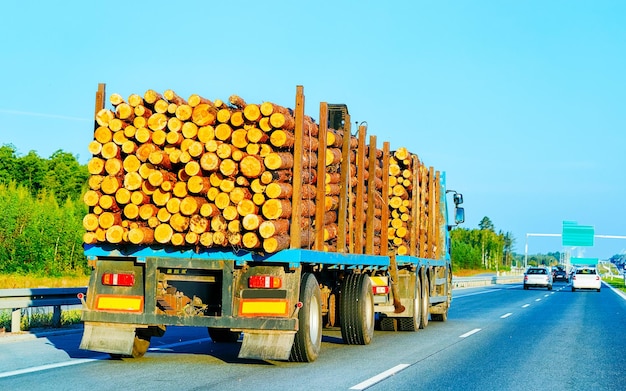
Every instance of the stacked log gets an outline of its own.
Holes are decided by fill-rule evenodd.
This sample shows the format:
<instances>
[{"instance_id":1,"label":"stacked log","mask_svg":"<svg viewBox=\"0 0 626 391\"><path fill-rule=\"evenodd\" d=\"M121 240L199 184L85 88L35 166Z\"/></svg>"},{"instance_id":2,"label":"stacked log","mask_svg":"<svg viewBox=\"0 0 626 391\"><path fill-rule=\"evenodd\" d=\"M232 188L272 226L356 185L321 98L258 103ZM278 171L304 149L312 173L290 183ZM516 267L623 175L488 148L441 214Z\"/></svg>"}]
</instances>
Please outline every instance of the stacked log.
<instances>
[{"instance_id":1,"label":"stacked log","mask_svg":"<svg viewBox=\"0 0 626 391\"><path fill-rule=\"evenodd\" d=\"M85 244L102 243L144 245L162 245L200 249L216 247L227 247L261 253L274 253L293 246L292 232L298 232L297 244L303 248L373 254L408 254L412 247L436 249L433 240L427 236L428 228L440 222L430 219L435 210L428 207L427 201L437 196L431 192L430 173L405 149L396 150L391 160L388 177L383 175L386 169L386 152L376 148L376 138L371 136L369 146L365 145L365 129L360 130L358 138L343 129L328 129L321 124L327 121L321 112L320 126L309 116L297 117L293 110L268 102L253 105L235 94L227 100L209 100L195 93L185 100L170 89L162 93L150 89L142 95L132 94L126 99L117 93L110 96L111 109L102 107L96 111L94 137L88 148L93 155L88 164L90 190L83 195L90 212L83 219ZM302 136L296 133L296 118L302 121ZM294 183L296 162L300 183ZM301 142L301 152L296 152L297 137ZM415 232L413 242L405 231ZM415 207L415 202L427 203Z\"/></svg>"}]
</instances>

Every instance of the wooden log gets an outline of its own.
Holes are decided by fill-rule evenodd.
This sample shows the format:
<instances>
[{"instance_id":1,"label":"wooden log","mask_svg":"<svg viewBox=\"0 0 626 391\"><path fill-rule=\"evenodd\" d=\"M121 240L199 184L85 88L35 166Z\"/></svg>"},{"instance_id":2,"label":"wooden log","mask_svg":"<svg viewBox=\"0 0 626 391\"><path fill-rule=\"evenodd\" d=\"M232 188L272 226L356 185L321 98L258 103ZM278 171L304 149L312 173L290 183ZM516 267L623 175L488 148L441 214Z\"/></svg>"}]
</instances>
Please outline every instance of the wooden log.
<instances>
[{"instance_id":1,"label":"wooden log","mask_svg":"<svg viewBox=\"0 0 626 391\"><path fill-rule=\"evenodd\" d=\"M200 104L193 108L191 119L193 123L201 127L205 127L216 123L218 111L215 108L208 104Z\"/></svg>"},{"instance_id":2,"label":"wooden log","mask_svg":"<svg viewBox=\"0 0 626 391\"><path fill-rule=\"evenodd\" d=\"M263 240L263 249L268 253L274 253L286 249L290 247L290 239L289 235L280 235Z\"/></svg>"},{"instance_id":3,"label":"wooden log","mask_svg":"<svg viewBox=\"0 0 626 391\"><path fill-rule=\"evenodd\" d=\"M231 144L235 146L236 148L243 149L246 147L249 142L247 137L248 131L243 128L239 128L234 130L231 134Z\"/></svg>"},{"instance_id":4,"label":"wooden log","mask_svg":"<svg viewBox=\"0 0 626 391\"><path fill-rule=\"evenodd\" d=\"M120 153L120 149L118 145L113 142L109 142L102 145L101 155L105 160L108 159L120 158L121 157Z\"/></svg>"},{"instance_id":5,"label":"wooden log","mask_svg":"<svg viewBox=\"0 0 626 391\"><path fill-rule=\"evenodd\" d=\"M218 170L221 160L215 152L205 152L200 158L200 165L203 170L209 172L214 172Z\"/></svg>"},{"instance_id":6,"label":"wooden log","mask_svg":"<svg viewBox=\"0 0 626 391\"><path fill-rule=\"evenodd\" d=\"M278 113L274 112L270 117L270 123L274 128L279 129L293 130L295 127L295 120L291 115L283 113Z\"/></svg>"},{"instance_id":7,"label":"wooden log","mask_svg":"<svg viewBox=\"0 0 626 391\"><path fill-rule=\"evenodd\" d=\"M200 210L200 214L201 216L209 218L214 217L220 214L220 209L212 203L206 203L201 205Z\"/></svg>"},{"instance_id":8,"label":"wooden log","mask_svg":"<svg viewBox=\"0 0 626 391\"><path fill-rule=\"evenodd\" d=\"M191 94L187 100L187 101L190 106L195 108L196 107L201 104L205 104L211 106L213 106L213 102L212 102L208 99L201 96L197 94Z\"/></svg>"},{"instance_id":9,"label":"wooden log","mask_svg":"<svg viewBox=\"0 0 626 391\"><path fill-rule=\"evenodd\" d=\"M97 215L92 213L89 213L84 216L82 221L83 227L84 229L88 231L95 231L99 226L99 219Z\"/></svg>"},{"instance_id":10,"label":"wooden log","mask_svg":"<svg viewBox=\"0 0 626 391\"><path fill-rule=\"evenodd\" d=\"M192 231L188 231L184 236L184 240L185 244L190 245L196 245L199 241L199 237L200 237L198 233Z\"/></svg>"},{"instance_id":11,"label":"wooden log","mask_svg":"<svg viewBox=\"0 0 626 391\"><path fill-rule=\"evenodd\" d=\"M180 213L187 216L190 216L198 213L202 205L209 202L206 199L201 197L188 196L183 198L180 204Z\"/></svg>"},{"instance_id":12,"label":"wooden log","mask_svg":"<svg viewBox=\"0 0 626 391\"><path fill-rule=\"evenodd\" d=\"M281 198L291 198L293 190L291 184L287 183L279 182L271 182L266 186L265 191L266 197L272 199Z\"/></svg>"},{"instance_id":13,"label":"wooden log","mask_svg":"<svg viewBox=\"0 0 626 391\"><path fill-rule=\"evenodd\" d=\"M104 194L112 195L116 193L119 188L123 185L121 177L115 176L109 176L104 177L103 181L101 183L100 188Z\"/></svg>"},{"instance_id":14,"label":"wooden log","mask_svg":"<svg viewBox=\"0 0 626 391\"><path fill-rule=\"evenodd\" d=\"M117 213L107 212L102 212L98 217L98 221L99 227L105 229L105 230L115 225L120 225L122 221L121 216L121 215Z\"/></svg>"},{"instance_id":15,"label":"wooden log","mask_svg":"<svg viewBox=\"0 0 626 391\"><path fill-rule=\"evenodd\" d=\"M101 193L97 191L93 190L87 190L83 196L83 201L87 206L92 207L98 204L101 196Z\"/></svg>"},{"instance_id":16,"label":"wooden log","mask_svg":"<svg viewBox=\"0 0 626 391\"><path fill-rule=\"evenodd\" d=\"M229 177L235 177L239 172L239 164L232 159L228 158L221 160L219 167L219 170L224 176Z\"/></svg>"},{"instance_id":17,"label":"wooden log","mask_svg":"<svg viewBox=\"0 0 626 391\"><path fill-rule=\"evenodd\" d=\"M254 155L248 155L239 162L239 172L247 178L255 178L259 177L264 170L262 159L258 156Z\"/></svg>"},{"instance_id":18,"label":"wooden log","mask_svg":"<svg viewBox=\"0 0 626 391\"><path fill-rule=\"evenodd\" d=\"M219 123L215 128L215 138L222 141L227 142L225 141L231 140L230 139L232 132L232 127L227 123Z\"/></svg>"},{"instance_id":19,"label":"wooden log","mask_svg":"<svg viewBox=\"0 0 626 391\"><path fill-rule=\"evenodd\" d=\"M249 143L262 143L266 142L269 138L268 134L262 130L256 127L252 127L248 129L247 128L247 132L246 137Z\"/></svg>"},{"instance_id":20,"label":"wooden log","mask_svg":"<svg viewBox=\"0 0 626 391\"><path fill-rule=\"evenodd\" d=\"M96 114L96 123L100 126L108 127L108 125L109 121L115 118L115 115L111 110L107 109L100 109Z\"/></svg>"},{"instance_id":21,"label":"wooden log","mask_svg":"<svg viewBox=\"0 0 626 391\"><path fill-rule=\"evenodd\" d=\"M174 213L176 214L172 214L169 220L169 224L175 232L183 232L187 231L190 222L190 218L180 213Z\"/></svg>"},{"instance_id":22,"label":"wooden log","mask_svg":"<svg viewBox=\"0 0 626 391\"><path fill-rule=\"evenodd\" d=\"M280 219L278 220L267 220L262 222L258 228L259 234L262 238L266 239L276 235L288 234L290 226L290 221L287 219Z\"/></svg>"},{"instance_id":23,"label":"wooden log","mask_svg":"<svg viewBox=\"0 0 626 391\"><path fill-rule=\"evenodd\" d=\"M189 226L189 230L197 234L201 234L207 231L209 227L209 221L207 217L198 214L194 214L194 215L190 217Z\"/></svg>"},{"instance_id":24,"label":"wooden log","mask_svg":"<svg viewBox=\"0 0 626 391\"><path fill-rule=\"evenodd\" d=\"M175 115L178 119L182 121L186 121L190 119L192 117L193 109L192 107L187 104L181 104L176 107Z\"/></svg>"},{"instance_id":25,"label":"wooden log","mask_svg":"<svg viewBox=\"0 0 626 391\"><path fill-rule=\"evenodd\" d=\"M171 197L171 193L169 192L164 192L160 189L156 189L153 193L152 196L152 200L155 205L161 207L165 206Z\"/></svg>"},{"instance_id":26,"label":"wooden log","mask_svg":"<svg viewBox=\"0 0 626 391\"><path fill-rule=\"evenodd\" d=\"M247 187L239 187L235 186L229 193L229 196L231 200L232 203L236 205L244 200L248 200L249 202L252 198L252 195L250 191ZM234 183L238 185L238 181L234 181L236 182Z\"/></svg>"},{"instance_id":27,"label":"wooden log","mask_svg":"<svg viewBox=\"0 0 626 391\"><path fill-rule=\"evenodd\" d=\"M248 121L252 122L256 122L260 119L262 115L259 106L255 104L246 104L243 111L244 116Z\"/></svg>"},{"instance_id":28,"label":"wooden log","mask_svg":"<svg viewBox=\"0 0 626 391\"><path fill-rule=\"evenodd\" d=\"M153 114L148 118L147 122L148 128L154 131L157 130L162 130L166 128L168 124L168 118L165 114L157 112Z\"/></svg>"},{"instance_id":29,"label":"wooden log","mask_svg":"<svg viewBox=\"0 0 626 391\"><path fill-rule=\"evenodd\" d=\"M190 193L203 195L207 193L211 186L209 178L204 177L196 175L197 176L191 176L187 182L187 188Z\"/></svg>"},{"instance_id":30,"label":"wooden log","mask_svg":"<svg viewBox=\"0 0 626 391\"><path fill-rule=\"evenodd\" d=\"M245 216L255 214L259 213L258 212L258 206L251 200L253 199L244 199L235 204L236 205L238 214L245 217Z\"/></svg>"},{"instance_id":31,"label":"wooden log","mask_svg":"<svg viewBox=\"0 0 626 391\"><path fill-rule=\"evenodd\" d=\"M295 136L291 132L280 129L277 129L272 132L270 136L270 143L274 146L278 148L290 148L294 146L295 140Z\"/></svg>"},{"instance_id":32,"label":"wooden log","mask_svg":"<svg viewBox=\"0 0 626 391\"><path fill-rule=\"evenodd\" d=\"M257 214L253 213L248 213L250 214L243 215L242 222L242 224L243 228L249 231L254 231L258 230L260 226L263 222L264 221L262 217Z\"/></svg>"},{"instance_id":33,"label":"wooden log","mask_svg":"<svg viewBox=\"0 0 626 391\"><path fill-rule=\"evenodd\" d=\"M214 140L215 136L215 131L213 126L209 125L199 127L197 133L197 138L200 142L205 144L209 141Z\"/></svg>"},{"instance_id":34,"label":"wooden log","mask_svg":"<svg viewBox=\"0 0 626 391\"><path fill-rule=\"evenodd\" d=\"M153 217L157 217L158 209L155 205L151 204L143 204L139 206L139 217L143 220L147 221Z\"/></svg>"},{"instance_id":35,"label":"wooden log","mask_svg":"<svg viewBox=\"0 0 626 391\"><path fill-rule=\"evenodd\" d=\"M262 243L257 234L253 232L247 232L243 234L242 240L242 244L244 248L251 249L256 249L261 248L262 244Z\"/></svg>"},{"instance_id":36,"label":"wooden log","mask_svg":"<svg viewBox=\"0 0 626 391\"><path fill-rule=\"evenodd\" d=\"M230 120L230 124L235 128L243 126L243 125L245 121L242 111L235 111L231 113Z\"/></svg>"},{"instance_id":37,"label":"wooden log","mask_svg":"<svg viewBox=\"0 0 626 391\"><path fill-rule=\"evenodd\" d=\"M278 170L289 169L293 167L293 154L289 152L275 152L267 155L264 159L264 164L268 169L273 170Z\"/></svg>"},{"instance_id":38,"label":"wooden log","mask_svg":"<svg viewBox=\"0 0 626 391\"><path fill-rule=\"evenodd\" d=\"M278 219L287 218L291 216L292 206L290 200L280 199L272 199L266 200L262 207L262 213L264 217L270 220L274 220Z\"/></svg>"},{"instance_id":39,"label":"wooden log","mask_svg":"<svg viewBox=\"0 0 626 391\"><path fill-rule=\"evenodd\" d=\"M115 225L105 230L107 231L106 232L106 241L109 243L117 244L122 242L124 237L125 229L120 225Z\"/></svg>"},{"instance_id":40,"label":"wooden log","mask_svg":"<svg viewBox=\"0 0 626 391\"><path fill-rule=\"evenodd\" d=\"M213 237L213 233L211 232L205 232L200 235L199 242L203 247L207 247L208 248L213 246L214 244Z\"/></svg>"},{"instance_id":41,"label":"wooden log","mask_svg":"<svg viewBox=\"0 0 626 391\"><path fill-rule=\"evenodd\" d=\"M170 242L173 234L173 228L168 224L160 224L155 228L154 233L154 240L159 243L164 244L166 244Z\"/></svg>"},{"instance_id":42,"label":"wooden log","mask_svg":"<svg viewBox=\"0 0 626 391\"><path fill-rule=\"evenodd\" d=\"M129 242L137 245L146 244L150 244L154 242L154 230L148 227L137 227L129 230L128 234L128 238Z\"/></svg>"},{"instance_id":43,"label":"wooden log","mask_svg":"<svg viewBox=\"0 0 626 391\"><path fill-rule=\"evenodd\" d=\"M100 126L95 129L94 134L94 140L101 144L104 144L112 141L113 137L113 132L106 126Z\"/></svg>"},{"instance_id":44,"label":"wooden log","mask_svg":"<svg viewBox=\"0 0 626 391\"><path fill-rule=\"evenodd\" d=\"M170 214L179 213L180 211L180 205L182 201L180 198L172 197L174 198L169 199L166 204L165 207Z\"/></svg>"}]
</instances>

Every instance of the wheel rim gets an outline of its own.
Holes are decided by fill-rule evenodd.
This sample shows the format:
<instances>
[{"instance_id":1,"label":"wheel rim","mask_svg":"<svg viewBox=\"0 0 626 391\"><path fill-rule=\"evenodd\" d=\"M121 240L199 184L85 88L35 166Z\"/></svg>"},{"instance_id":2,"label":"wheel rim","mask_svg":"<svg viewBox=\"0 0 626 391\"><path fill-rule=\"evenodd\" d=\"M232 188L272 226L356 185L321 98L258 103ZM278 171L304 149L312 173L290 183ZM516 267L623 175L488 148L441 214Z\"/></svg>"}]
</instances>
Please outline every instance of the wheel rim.
<instances>
[{"instance_id":1,"label":"wheel rim","mask_svg":"<svg viewBox=\"0 0 626 391\"><path fill-rule=\"evenodd\" d=\"M319 310L320 304L315 296L312 295L309 307L309 319L311 320L309 323L309 333L310 339L313 344L316 344L319 339L320 334L321 330L321 320Z\"/></svg>"}]
</instances>

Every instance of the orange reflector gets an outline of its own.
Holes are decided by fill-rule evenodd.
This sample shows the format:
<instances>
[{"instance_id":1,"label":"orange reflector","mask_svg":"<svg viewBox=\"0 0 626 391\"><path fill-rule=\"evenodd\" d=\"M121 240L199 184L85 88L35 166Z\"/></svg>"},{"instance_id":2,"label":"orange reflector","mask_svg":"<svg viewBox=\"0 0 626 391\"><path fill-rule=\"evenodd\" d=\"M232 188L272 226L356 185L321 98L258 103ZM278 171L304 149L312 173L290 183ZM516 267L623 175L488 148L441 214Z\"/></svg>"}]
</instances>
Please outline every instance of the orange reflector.
<instances>
[{"instance_id":1,"label":"orange reflector","mask_svg":"<svg viewBox=\"0 0 626 391\"><path fill-rule=\"evenodd\" d=\"M143 296L131 296L109 295L97 295L96 300L95 309L99 310L110 311L139 312L143 312Z\"/></svg>"},{"instance_id":2,"label":"orange reflector","mask_svg":"<svg viewBox=\"0 0 626 391\"><path fill-rule=\"evenodd\" d=\"M274 289L281 288L282 284L282 279L279 277L267 275L255 275L250 277L249 276L248 284L249 288L265 288Z\"/></svg>"},{"instance_id":3,"label":"orange reflector","mask_svg":"<svg viewBox=\"0 0 626 391\"><path fill-rule=\"evenodd\" d=\"M240 316L261 316L265 315L284 316L288 316L288 305L287 300L267 299L241 299L239 311Z\"/></svg>"},{"instance_id":4,"label":"orange reflector","mask_svg":"<svg viewBox=\"0 0 626 391\"><path fill-rule=\"evenodd\" d=\"M133 286L135 282L135 278L134 274L128 273L104 273L101 279L102 285L117 286Z\"/></svg>"}]
</instances>

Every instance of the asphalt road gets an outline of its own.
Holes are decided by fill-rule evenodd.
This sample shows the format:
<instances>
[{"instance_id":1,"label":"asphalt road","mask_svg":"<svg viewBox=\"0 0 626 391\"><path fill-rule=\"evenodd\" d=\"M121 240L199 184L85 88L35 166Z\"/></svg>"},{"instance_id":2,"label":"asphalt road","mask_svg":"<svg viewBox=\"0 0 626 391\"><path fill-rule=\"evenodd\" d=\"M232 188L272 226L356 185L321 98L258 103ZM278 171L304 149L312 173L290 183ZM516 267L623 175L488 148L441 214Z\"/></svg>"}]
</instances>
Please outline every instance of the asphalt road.
<instances>
[{"instance_id":1,"label":"asphalt road","mask_svg":"<svg viewBox=\"0 0 626 391\"><path fill-rule=\"evenodd\" d=\"M325 330L321 354L316 362L307 364L276 361L243 360L237 358L239 344L213 344L205 329L170 327L163 337L154 339L146 356L140 359L112 360L107 355L78 349L81 332L68 332L36 338L0 339L0 389L5 390L259 390L459 390L624 390L626 363L626 300L604 286L601 292L588 291L572 293L566 283L555 283L553 292L542 289L523 290L521 285L504 285L455 290L448 322L430 322L428 328L414 333L376 331L372 344L365 346L348 346L343 344L339 329Z\"/></svg>"}]
</instances>

